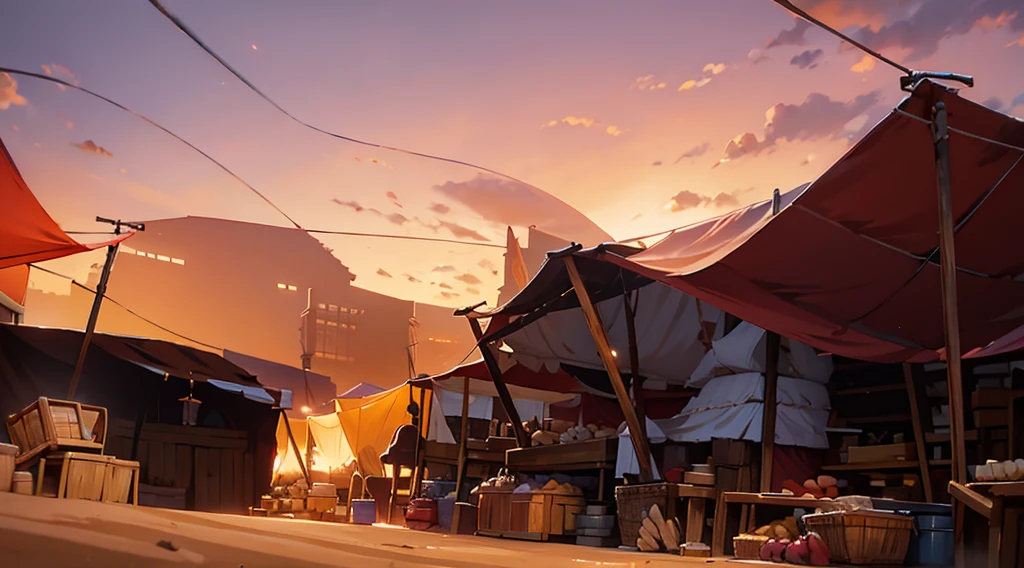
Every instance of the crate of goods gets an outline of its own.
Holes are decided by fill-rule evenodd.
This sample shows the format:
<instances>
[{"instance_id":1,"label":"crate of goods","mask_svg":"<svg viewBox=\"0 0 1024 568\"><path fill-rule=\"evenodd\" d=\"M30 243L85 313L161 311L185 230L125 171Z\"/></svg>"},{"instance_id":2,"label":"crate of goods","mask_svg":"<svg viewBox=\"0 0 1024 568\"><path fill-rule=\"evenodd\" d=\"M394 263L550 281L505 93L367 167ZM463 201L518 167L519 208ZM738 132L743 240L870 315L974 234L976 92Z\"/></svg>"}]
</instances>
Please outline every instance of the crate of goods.
<instances>
[{"instance_id":1,"label":"crate of goods","mask_svg":"<svg viewBox=\"0 0 1024 568\"><path fill-rule=\"evenodd\" d=\"M102 500L106 502L123 503L128 503L131 496L133 504L138 505L137 488L139 467L139 462L134 461L111 458L107 465L106 477L103 489Z\"/></svg>"},{"instance_id":2,"label":"crate of goods","mask_svg":"<svg viewBox=\"0 0 1024 568\"><path fill-rule=\"evenodd\" d=\"M769 539L769 537L759 535L743 534L733 538L734 556L740 559L759 560L760 549Z\"/></svg>"},{"instance_id":3,"label":"crate of goods","mask_svg":"<svg viewBox=\"0 0 1024 568\"><path fill-rule=\"evenodd\" d=\"M482 534L495 536L510 530L512 499L513 495L511 485L507 489L488 487L481 487L478 491L478 514L477 531Z\"/></svg>"},{"instance_id":4,"label":"crate of goods","mask_svg":"<svg viewBox=\"0 0 1024 568\"><path fill-rule=\"evenodd\" d=\"M658 483L620 486L615 488L615 495L620 536L623 543L635 543L638 537L644 513L650 510L653 505L657 505L662 512L665 519L677 518L676 508L678 500L678 486L674 483Z\"/></svg>"},{"instance_id":5,"label":"crate of goods","mask_svg":"<svg viewBox=\"0 0 1024 568\"><path fill-rule=\"evenodd\" d=\"M15 462L19 447L11 444L0 443L0 492L10 492L13 480L13 476L15 469Z\"/></svg>"},{"instance_id":6,"label":"crate of goods","mask_svg":"<svg viewBox=\"0 0 1024 568\"><path fill-rule=\"evenodd\" d=\"M848 448L848 463L858 463L879 462L913 460L917 458L915 443L900 443L898 444L890 444L871 446L852 446Z\"/></svg>"},{"instance_id":7,"label":"crate of goods","mask_svg":"<svg viewBox=\"0 0 1024 568\"><path fill-rule=\"evenodd\" d=\"M518 537L542 540L548 540L550 536L573 535L576 530L576 517L584 512L586 501L584 497L555 491L535 491L531 493L513 494L511 504L511 522L509 532Z\"/></svg>"},{"instance_id":8,"label":"crate of goods","mask_svg":"<svg viewBox=\"0 0 1024 568\"><path fill-rule=\"evenodd\" d=\"M103 500L104 486L106 482L110 463L115 457L75 452L65 452L59 459L47 458L47 466L52 462L61 464L61 478L63 482L58 489L57 498L78 499L97 501Z\"/></svg>"},{"instance_id":9,"label":"crate of goods","mask_svg":"<svg viewBox=\"0 0 1024 568\"><path fill-rule=\"evenodd\" d=\"M902 565L906 556L910 542L914 524L912 517L892 513L870 510L858 510L856 511L841 511L804 515L803 520L808 532L817 532L823 539L829 551L832 562L859 565Z\"/></svg>"},{"instance_id":10,"label":"crate of goods","mask_svg":"<svg viewBox=\"0 0 1024 568\"><path fill-rule=\"evenodd\" d=\"M101 453L104 447L106 426L106 410L101 407L95 407L68 401L61 401L42 397L23 410L7 418L6 425L11 440L20 450L16 460L18 465L31 464L47 453L60 450L69 450Z\"/></svg>"}]
</instances>

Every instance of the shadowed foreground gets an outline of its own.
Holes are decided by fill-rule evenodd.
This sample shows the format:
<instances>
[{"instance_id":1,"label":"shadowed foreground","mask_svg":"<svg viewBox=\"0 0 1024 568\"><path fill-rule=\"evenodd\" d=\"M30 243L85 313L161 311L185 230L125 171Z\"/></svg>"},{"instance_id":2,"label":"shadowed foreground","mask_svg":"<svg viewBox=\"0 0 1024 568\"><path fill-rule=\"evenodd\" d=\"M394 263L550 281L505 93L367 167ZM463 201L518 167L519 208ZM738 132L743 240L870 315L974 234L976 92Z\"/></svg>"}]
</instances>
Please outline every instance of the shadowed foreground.
<instances>
[{"instance_id":1,"label":"shadowed foreground","mask_svg":"<svg viewBox=\"0 0 1024 568\"><path fill-rule=\"evenodd\" d=\"M578 546L416 532L403 529L214 514L40 498L0 492L0 558L12 566L151 568L194 565L239 568L273 567L290 568L340 566L357 568L423 566L468 567L488 566L516 568L551 567L593 567L652 568L691 563L708 564L708 559L684 559L679 556L644 554Z\"/></svg>"}]
</instances>

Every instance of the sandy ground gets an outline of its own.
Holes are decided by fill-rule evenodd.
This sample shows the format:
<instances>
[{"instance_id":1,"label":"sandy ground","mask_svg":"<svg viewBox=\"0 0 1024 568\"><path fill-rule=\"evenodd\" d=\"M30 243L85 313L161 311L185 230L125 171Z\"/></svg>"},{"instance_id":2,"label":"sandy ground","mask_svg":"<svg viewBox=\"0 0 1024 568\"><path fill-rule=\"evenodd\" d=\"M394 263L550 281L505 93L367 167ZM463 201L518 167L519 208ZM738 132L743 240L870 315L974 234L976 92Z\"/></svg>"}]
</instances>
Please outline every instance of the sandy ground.
<instances>
[{"instance_id":1,"label":"sandy ground","mask_svg":"<svg viewBox=\"0 0 1024 568\"><path fill-rule=\"evenodd\" d=\"M713 564L727 566L724 560L693 559L665 554L647 554L560 544L525 542L481 537L441 535L396 528L214 514L42 498L0 492L0 566L156 568L193 565L237 568L374 567L439 566L462 568L486 566L516 568L656 568L686 564Z\"/></svg>"}]
</instances>

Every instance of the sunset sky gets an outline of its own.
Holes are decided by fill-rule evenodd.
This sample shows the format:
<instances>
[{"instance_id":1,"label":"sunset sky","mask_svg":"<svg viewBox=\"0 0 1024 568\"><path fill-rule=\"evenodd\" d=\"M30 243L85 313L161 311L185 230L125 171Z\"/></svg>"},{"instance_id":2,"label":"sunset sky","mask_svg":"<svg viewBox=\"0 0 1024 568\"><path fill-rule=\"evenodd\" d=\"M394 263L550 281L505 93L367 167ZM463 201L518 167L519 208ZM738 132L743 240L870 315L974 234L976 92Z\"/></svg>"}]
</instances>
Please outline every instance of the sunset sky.
<instances>
[{"instance_id":1,"label":"sunset sky","mask_svg":"<svg viewBox=\"0 0 1024 568\"><path fill-rule=\"evenodd\" d=\"M105 95L151 118L220 160L307 228L429 236L503 245L506 224L523 233L529 224L587 244L665 230L728 211L814 179L900 100L899 72L840 45L839 40L794 18L770 0L489 2L451 1L166 1L166 5L227 61L283 107L309 123L346 136L471 162L527 182L548 194L473 169L340 141L299 126L257 96L144 1L60 1L0 2L0 66L55 75ZM202 215L289 226L279 213L191 149L135 117L81 93L32 78L0 75L0 134L43 206L68 230L102 230L91 220L97 215L137 220ZM1010 114L1024 117L1024 1L1013 0L797 0L796 4L910 67L973 74L978 85L964 95ZM359 276L354 284L399 297L454 306L496 299L502 249L362 238L319 236ZM98 253L49 263L53 268L84 280L90 264L103 261ZM64 292L68 284L34 273L35 287Z\"/></svg>"}]
</instances>

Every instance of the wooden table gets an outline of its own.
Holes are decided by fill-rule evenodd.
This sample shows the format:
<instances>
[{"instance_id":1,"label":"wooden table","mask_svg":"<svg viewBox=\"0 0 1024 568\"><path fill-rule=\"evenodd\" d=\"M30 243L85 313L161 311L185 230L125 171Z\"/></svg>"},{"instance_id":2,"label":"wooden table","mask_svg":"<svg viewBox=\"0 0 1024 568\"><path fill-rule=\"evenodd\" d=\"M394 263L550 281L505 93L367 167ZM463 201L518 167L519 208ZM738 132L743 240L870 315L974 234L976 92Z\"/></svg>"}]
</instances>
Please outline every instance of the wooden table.
<instances>
[{"instance_id":1,"label":"wooden table","mask_svg":"<svg viewBox=\"0 0 1024 568\"><path fill-rule=\"evenodd\" d=\"M1020 552L1021 517L1024 512L1024 480L1015 482L983 482L961 485L955 482L950 482L948 488L950 494L957 504L958 521L957 526L959 533L965 508L969 508L988 519L987 568L1015 568L1024 564L1024 559ZM962 535L958 533L958 565L962 565L964 553Z\"/></svg>"},{"instance_id":2,"label":"wooden table","mask_svg":"<svg viewBox=\"0 0 1024 568\"><path fill-rule=\"evenodd\" d=\"M743 531L750 532L756 529L755 510L756 505L794 508L801 508L813 510L826 503L834 503L828 499L821 500L812 498L767 494L736 492L724 492L720 496L716 505L712 543L712 557L725 556L727 544L731 544L730 539ZM729 514L736 505L740 507L739 523L735 525L735 530L729 530Z\"/></svg>"},{"instance_id":3,"label":"wooden table","mask_svg":"<svg viewBox=\"0 0 1024 568\"><path fill-rule=\"evenodd\" d=\"M618 446L618 438L602 438L564 444L526 448L518 448L507 450L505 457L505 465L512 472L553 472L597 470L599 475L598 501L604 501L608 470L614 472Z\"/></svg>"},{"instance_id":4,"label":"wooden table","mask_svg":"<svg viewBox=\"0 0 1024 568\"><path fill-rule=\"evenodd\" d=\"M693 542L703 542L707 505L707 501L715 501L715 492L713 487L709 487L684 484L677 484L677 497L686 500L687 514L685 529L685 535L681 535L684 543Z\"/></svg>"}]
</instances>

